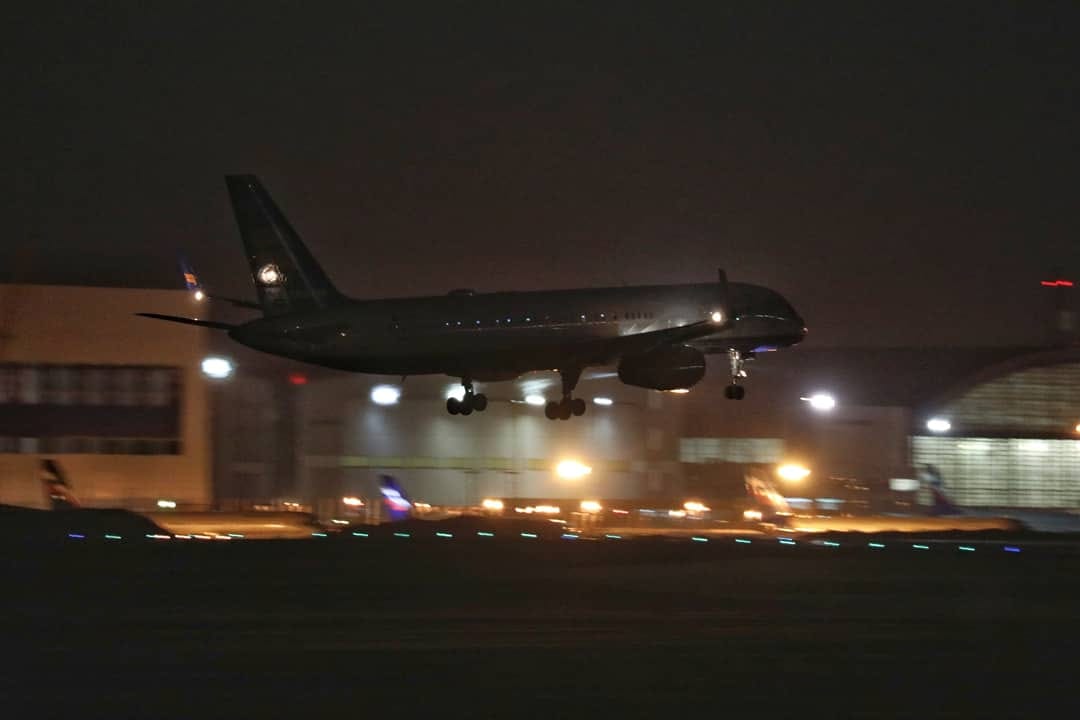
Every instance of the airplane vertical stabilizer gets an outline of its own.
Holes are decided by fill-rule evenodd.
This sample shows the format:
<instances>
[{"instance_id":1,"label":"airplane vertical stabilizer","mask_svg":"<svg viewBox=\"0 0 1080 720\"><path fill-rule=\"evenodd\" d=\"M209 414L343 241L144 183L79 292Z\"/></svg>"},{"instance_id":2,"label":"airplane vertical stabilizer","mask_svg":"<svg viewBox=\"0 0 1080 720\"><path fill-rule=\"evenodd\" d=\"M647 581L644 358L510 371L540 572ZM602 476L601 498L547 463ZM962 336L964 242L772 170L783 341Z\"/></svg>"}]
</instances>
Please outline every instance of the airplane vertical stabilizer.
<instances>
[{"instance_id":1,"label":"airplane vertical stabilizer","mask_svg":"<svg viewBox=\"0 0 1080 720\"><path fill-rule=\"evenodd\" d=\"M343 299L259 181L254 175L229 175L226 180L236 219L243 239L260 305L265 315L270 316L321 309L340 303Z\"/></svg>"},{"instance_id":2,"label":"airplane vertical stabilizer","mask_svg":"<svg viewBox=\"0 0 1080 720\"><path fill-rule=\"evenodd\" d=\"M62 471L58 464L53 459L42 459L40 466L40 477L50 510L67 510L80 508L81 504L75 496Z\"/></svg>"}]
</instances>

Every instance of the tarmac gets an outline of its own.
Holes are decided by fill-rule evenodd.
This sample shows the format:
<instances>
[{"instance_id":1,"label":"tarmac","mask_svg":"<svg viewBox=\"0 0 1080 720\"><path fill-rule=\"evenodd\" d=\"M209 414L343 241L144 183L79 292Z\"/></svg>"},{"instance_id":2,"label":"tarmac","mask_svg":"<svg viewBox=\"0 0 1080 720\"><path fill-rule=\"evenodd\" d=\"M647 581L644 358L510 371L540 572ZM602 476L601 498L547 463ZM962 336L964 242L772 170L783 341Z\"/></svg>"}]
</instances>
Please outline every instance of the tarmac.
<instances>
[{"instance_id":1,"label":"tarmac","mask_svg":"<svg viewBox=\"0 0 1080 720\"><path fill-rule=\"evenodd\" d=\"M400 717L680 717L684 715L799 717L1072 717L1078 706L1075 675L1080 649L1077 547L1071 539L994 535L936 537L835 535L810 540L762 537L597 539L536 539L518 537L356 538L247 542L80 542L3 548L2 636L7 668L0 678L4 717Z\"/></svg>"}]
</instances>

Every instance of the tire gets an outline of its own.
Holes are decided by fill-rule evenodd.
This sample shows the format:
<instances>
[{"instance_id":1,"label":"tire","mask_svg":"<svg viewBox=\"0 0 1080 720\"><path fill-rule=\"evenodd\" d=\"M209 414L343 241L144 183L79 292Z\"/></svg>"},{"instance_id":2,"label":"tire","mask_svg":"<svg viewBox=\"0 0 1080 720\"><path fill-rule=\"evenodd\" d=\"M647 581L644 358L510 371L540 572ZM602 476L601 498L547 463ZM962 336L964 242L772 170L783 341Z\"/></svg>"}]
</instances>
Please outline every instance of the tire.
<instances>
[{"instance_id":1,"label":"tire","mask_svg":"<svg viewBox=\"0 0 1080 720\"><path fill-rule=\"evenodd\" d=\"M488 405L488 400L486 395L482 394L477 394L473 397L472 402L473 407L477 412L481 412L485 411Z\"/></svg>"},{"instance_id":2,"label":"tire","mask_svg":"<svg viewBox=\"0 0 1080 720\"><path fill-rule=\"evenodd\" d=\"M558 408L559 414L558 416L560 420L567 420L571 417L572 411L571 402L564 401L564 402L558 404Z\"/></svg>"},{"instance_id":3,"label":"tire","mask_svg":"<svg viewBox=\"0 0 1080 720\"><path fill-rule=\"evenodd\" d=\"M448 413L452 415L458 415L461 411L461 405L460 401L452 397L447 399L446 404L446 408Z\"/></svg>"},{"instance_id":4,"label":"tire","mask_svg":"<svg viewBox=\"0 0 1080 720\"><path fill-rule=\"evenodd\" d=\"M581 416L585 414L587 407L584 398L576 398L571 401L571 411L574 416Z\"/></svg>"},{"instance_id":5,"label":"tire","mask_svg":"<svg viewBox=\"0 0 1080 720\"><path fill-rule=\"evenodd\" d=\"M559 416L559 404L553 401L549 401L545 407L545 416L550 420L556 420Z\"/></svg>"}]
</instances>

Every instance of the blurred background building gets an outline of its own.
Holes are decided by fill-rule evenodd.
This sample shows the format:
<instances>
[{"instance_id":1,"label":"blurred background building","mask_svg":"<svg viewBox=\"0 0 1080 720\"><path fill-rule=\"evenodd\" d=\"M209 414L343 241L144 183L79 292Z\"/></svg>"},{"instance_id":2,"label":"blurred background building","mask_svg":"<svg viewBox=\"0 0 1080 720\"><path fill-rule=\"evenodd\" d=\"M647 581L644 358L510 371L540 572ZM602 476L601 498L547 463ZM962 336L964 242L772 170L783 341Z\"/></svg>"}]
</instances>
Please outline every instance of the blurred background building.
<instances>
[{"instance_id":1,"label":"blurred background building","mask_svg":"<svg viewBox=\"0 0 1080 720\"><path fill-rule=\"evenodd\" d=\"M199 328L182 329L133 315L139 311L151 311L189 315L193 312L191 296L181 291L30 285L0 285L0 502L43 507L45 500L38 477L38 457L56 457L76 482L76 493L87 505L147 508L163 497L186 506L204 506L212 502L209 411L205 380L200 373L200 364L207 353L207 334Z\"/></svg>"},{"instance_id":2,"label":"blurred background building","mask_svg":"<svg viewBox=\"0 0 1080 720\"><path fill-rule=\"evenodd\" d=\"M781 482L783 493L839 511L900 509L928 503L918 479L933 471L959 504L1041 507L1080 507L1080 349L1066 341L1042 348L814 348L812 340L791 350L761 355L751 363L746 400L725 400L726 362L711 364L705 380L685 394L654 392L622 385L611 371L587 371L576 393L590 403L585 417L553 422L544 417L543 402L559 395L558 376L540 373L509 382L478 385L491 401L487 410L467 417L447 415L444 400L461 387L448 377L372 377L309 367L247 350L221 333L134 317L139 310L193 316L203 308L181 291L0 285L0 502L41 506L35 460L44 456L59 458L88 504L143 507L164 497L185 505L229 509L296 502L330 512L344 496L377 497L377 475L393 474L414 498L435 505L475 505L485 498L555 499L566 498L630 499L661 507L698 497L720 506L740 502L747 470L772 473L780 463L796 463L810 471L805 479ZM230 372L217 379L202 372L202 361L213 355L228 361ZM577 476L556 470L562 461L574 461L592 470Z\"/></svg>"}]
</instances>

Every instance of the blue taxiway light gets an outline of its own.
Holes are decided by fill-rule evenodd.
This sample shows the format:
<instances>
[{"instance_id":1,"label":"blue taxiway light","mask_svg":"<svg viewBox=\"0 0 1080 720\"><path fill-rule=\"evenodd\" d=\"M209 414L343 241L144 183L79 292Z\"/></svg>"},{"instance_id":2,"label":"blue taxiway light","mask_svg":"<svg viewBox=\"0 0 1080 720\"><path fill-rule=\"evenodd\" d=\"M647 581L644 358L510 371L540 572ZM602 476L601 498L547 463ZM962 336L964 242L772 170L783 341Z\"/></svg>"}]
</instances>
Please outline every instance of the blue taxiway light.
<instances>
[{"instance_id":1,"label":"blue taxiway light","mask_svg":"<svg viewBox=\"0 0 1080 720\"><path fill-rule=\"evenodd\" d=\"M481 537L494 537L494 533L490 532L483 531L479 531L478 530L477 535Z\"/></svg>"},{"instance_id":2,"label":"blue taxiway light","mask_svg":"<svg viewBox=\"0 0 1080 720\"><path fill-rule=\"evenodd\" d=\"M702 543L708 542L708 539L703 537L693 536L695 537L691 537L692 541Z\"/></svg>"},{"instance_id":3,"label":"blue taxiway light","mask_svg":"<svg viewBox=\"0 0 1080 720\"><path fill-rule=\"evenodd\" d=\"M871 542L867 544L870 548L881 549L885 547L885 545L881 543Z\"/></svg>"},{"instance_id":4,"label":"blue taxiway light","mask_svg":"<svg viewBox=\"0 0 1080 720\"><path fill-rule=\"evenodd\" d=\"M575 534L571 533L565 533L561 535L562 539L565 539L570 540L574 540L578 539L579 536Z\"/></svg>"},{"instance_id":5,"label":"blue taxiway light","mask_svg":"<svg viewBox=\"0 0 1080 720\"><path fill-rule=\"evenodd\" d=\"M1022 551L1019 547L1012 546L1004 546L1003 549L1006 552L1019 553Z\"/></svg>"},{"instance_id":6,"label":"blue taxiway light","mask_svg":"<svg viewBox=\"0 0 1080 720\"><path fill-rule=\"evenodd\" d=\"M739 538L735 538L735 542L739 544L751 544L752 542L751 540Z\"/></svg>"},{"instance_id":7,"label":"blue taxiway light","mask_svg":"<svg viewBox=\"0 0 1080 720\"><path fill-rule=\"evenodd\" d=\"M85 535L77 533L70 533L69 532L68 537L74 539L85 539Z\"/></svg>"}]
</instances>

